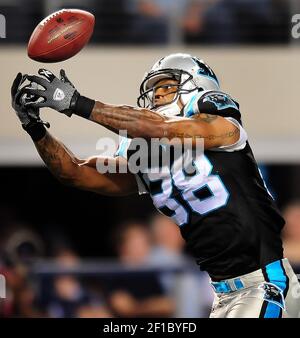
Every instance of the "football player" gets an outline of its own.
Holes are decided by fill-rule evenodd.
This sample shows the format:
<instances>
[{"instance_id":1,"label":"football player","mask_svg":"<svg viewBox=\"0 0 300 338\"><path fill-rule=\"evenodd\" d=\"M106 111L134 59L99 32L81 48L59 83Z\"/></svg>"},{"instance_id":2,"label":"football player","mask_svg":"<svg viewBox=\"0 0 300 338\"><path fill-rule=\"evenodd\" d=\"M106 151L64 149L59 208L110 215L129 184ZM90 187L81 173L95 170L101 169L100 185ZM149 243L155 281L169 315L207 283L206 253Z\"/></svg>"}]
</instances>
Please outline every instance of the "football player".
<instances>
[{"instance_id":1,"label":"football player","mask_svg":"<svg viewBox=\"0 0 300 338\"><path fill-rule=\"evenodd\" d=\"M81 96L62 70L59 78L45 69L39 70L39 76L18 74L12 87L13 106L24 128L31 137L42 159L53 174L62 182L83 189L109 195L125 195L137 192L150 194L157 209L175 221L201 269L209 273L215 296L211 317L298 317L300 313L300 285L288 261L284 258L280 234L284 225L284 221L264 184L247 139L247 134L242 125L239 104L227 94L221 91L218 79L210 67L201 60L186 54L172 54L159 60L141 82L138 107L110 105ZM77 115L106 127L115 132L126 130L130 138L122 140L114 160L116 165L128 165L136 150L131 145L137 136L148 141L154 138L171 140L164 146L172 148L172 139L180 140L191 139L194 147L200 137L204 141L204 152L193 159L192 165L195 170L188 174L177 163L173 155L166 171L141 171L136 174L119 172L100 174L96 169L97 162L107 163L109 158L95 158L80 160L46 130L38 112L41 107L49 107L68 116ZM28 86L22 85L26 79L32 83ZM37 84L44 89L36 88Z\"/></svg>"}]
</instances>

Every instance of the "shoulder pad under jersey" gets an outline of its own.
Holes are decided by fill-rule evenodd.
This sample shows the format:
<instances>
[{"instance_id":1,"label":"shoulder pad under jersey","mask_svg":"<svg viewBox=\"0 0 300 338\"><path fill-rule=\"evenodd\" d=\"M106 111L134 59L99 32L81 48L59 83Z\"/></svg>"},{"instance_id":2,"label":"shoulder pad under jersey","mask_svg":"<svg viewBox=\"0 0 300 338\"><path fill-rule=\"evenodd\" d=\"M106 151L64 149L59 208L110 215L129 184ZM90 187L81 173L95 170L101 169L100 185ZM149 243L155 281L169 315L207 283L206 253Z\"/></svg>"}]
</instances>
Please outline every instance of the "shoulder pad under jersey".
<instances>
[{"instance_id":1,"label":"shoulder pad under jersey","mask_svg":"<svg viewBox=\"0 0 300 338\"><path fill-rule=\"evenodd\" d=\"M231 117L235 119L240 122L241 116L239 108L239 104L234 100L227 94L219 91L204 91L196 94L188 103L184 109L184 116L190 117L196 114L202 113L206 114L217 115L224 117Z\"/></svg>"}]
</instances>

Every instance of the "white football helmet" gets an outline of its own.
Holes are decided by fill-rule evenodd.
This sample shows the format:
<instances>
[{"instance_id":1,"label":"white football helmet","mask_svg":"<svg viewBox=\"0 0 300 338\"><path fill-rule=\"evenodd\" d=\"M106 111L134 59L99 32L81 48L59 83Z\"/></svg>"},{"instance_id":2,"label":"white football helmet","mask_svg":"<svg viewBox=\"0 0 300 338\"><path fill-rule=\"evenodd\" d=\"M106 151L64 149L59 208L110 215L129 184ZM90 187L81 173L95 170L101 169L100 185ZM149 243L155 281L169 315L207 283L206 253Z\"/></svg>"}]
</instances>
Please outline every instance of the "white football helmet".
<instances>
[{"instance_id":1,"label":"white football helmet","mask_svg":"<svg viewBox=\"0 0 300 338\"><path fill-rule=\"evenodd\" d=\"M218 79L212 69L201 60L188 54L176 53L162 58L154 64L150 72L146 73L140 87L140 95L138 98L137 103L139 107L152 109L166 115L171 116L180 115L180 109L177 103L180 100L184 107L189 102L192 97L200 91L215 90L220 90ZM156 84L159 81L168 78L178 80L178 84L172 86L176 87L176 94L171 102L156 107L154 102L155 96L154 94L157 89Z\"/></svg>"}]
</instances>

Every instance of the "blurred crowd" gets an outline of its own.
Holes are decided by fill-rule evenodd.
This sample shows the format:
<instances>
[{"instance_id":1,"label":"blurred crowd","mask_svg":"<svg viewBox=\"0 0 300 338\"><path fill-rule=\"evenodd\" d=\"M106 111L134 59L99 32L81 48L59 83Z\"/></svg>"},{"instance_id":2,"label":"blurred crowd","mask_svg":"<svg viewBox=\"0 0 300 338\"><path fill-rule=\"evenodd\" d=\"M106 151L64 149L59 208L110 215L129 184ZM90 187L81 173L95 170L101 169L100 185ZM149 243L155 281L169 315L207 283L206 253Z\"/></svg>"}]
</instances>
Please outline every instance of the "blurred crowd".
<instances>
[{"instance_id":1,"label":"blurred crowd","mask_svg":"<svg viewBox=\"0 0 300 338\"><path fill-rule=\"evenodd\" d=\"M291 18L291 1L283 0L84 0L28 0L8 1L0 0L0 13L6 15L8 36L5 42L14 43L23 43L27 41L33 29L40 20L52 12L62 8L79 8L91 11L96 17L96 26L92 42L110 44L169 44L173 43L204 44L267 44L286 43L290 42Z\"/></svg>"},{"instance_id":2,"label":"blurred crowd","mask_svg":"<svg viewBox=\"0 0 300 338\"><path fill-rule=\"evenodd\" d=\"M46 243L29 225L10 223L1 216L0 272L6 279L6 299L0 300L0 317L29 317L78 318L92 317L101 318L126 317L130 318L145 317L181 317L199 318L208 316L213 298L213 294L206 273L199 271L192 259L185 251L184 244L178 228L171 220L156 213L147 223L129 221L114 228L109 240L115 253L110 261L103 266L104 259L98 259L93 266L97 269L89 268L84 258L79 256L68 242L59 238L53 243L51 253L46 255ZM287 205L283 210L286 223L283 233L284 253L299 274L300 268L300 200L295 200ZM42 267L42 272L35 269L36 265Z\"/></svg>"},{"instance_id":3,"label":"blurred crowd","mask_svg":"<svg viewBox=\"0 0 300 338\"><path fill-rule=\"evenodd\" d=\"M117 226L111 236L111 242L116 254L105 266L110 269L97 269L104 262L99 259L94 264L96 270L88 269L85 260L77 254L70 244L59 239L54 242L50 254L46 254L46 243L29 225L8 223L6 219L1 226L1 237L0 273L6 277L6 300L0 300L0 317L37 317L72 318L97 317L204 317L208 316L212 300L212 291L208 283L208 276L200 271L189 255L185 253L184 244L177 226L169 219L161 215L154 215L148 223L132 221ZM48 269L47 273L38 272L35 266L41 266L44 272Z\"/></svg>"}]
</instances>

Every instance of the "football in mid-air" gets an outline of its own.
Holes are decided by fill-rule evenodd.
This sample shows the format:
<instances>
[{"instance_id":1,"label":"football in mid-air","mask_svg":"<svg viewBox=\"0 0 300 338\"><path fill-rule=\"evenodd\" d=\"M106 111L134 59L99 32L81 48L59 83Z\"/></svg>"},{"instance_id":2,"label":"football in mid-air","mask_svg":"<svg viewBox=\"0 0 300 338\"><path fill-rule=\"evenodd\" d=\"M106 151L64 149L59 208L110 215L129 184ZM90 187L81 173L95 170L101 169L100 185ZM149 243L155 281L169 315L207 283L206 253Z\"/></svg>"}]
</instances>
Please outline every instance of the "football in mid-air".
<instances>
[{"instance_id":1,"label":"football in mid-air","mask_svg":"<svg viewBox=\"0 0 300 338\"><path fill-rule=\"evenodd\" d=\"M64 61L70 58L79 52L89 41L93 33L95 23L95 19L94 15L86 11L75 9L63 9L53 13L40 22L31 35L28 45L28 56L32 59L36 61L48 63Z\"/></svg>"}]
</instances>

